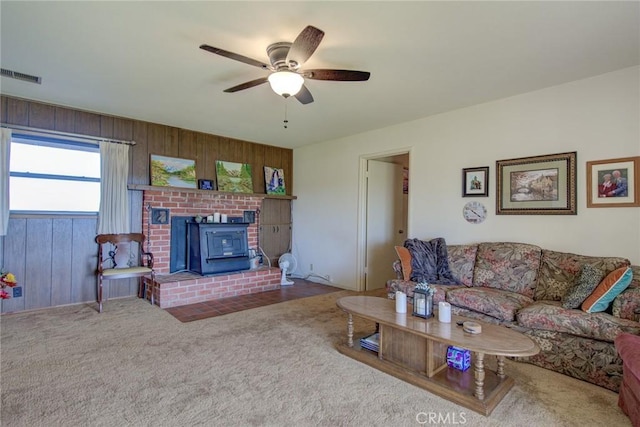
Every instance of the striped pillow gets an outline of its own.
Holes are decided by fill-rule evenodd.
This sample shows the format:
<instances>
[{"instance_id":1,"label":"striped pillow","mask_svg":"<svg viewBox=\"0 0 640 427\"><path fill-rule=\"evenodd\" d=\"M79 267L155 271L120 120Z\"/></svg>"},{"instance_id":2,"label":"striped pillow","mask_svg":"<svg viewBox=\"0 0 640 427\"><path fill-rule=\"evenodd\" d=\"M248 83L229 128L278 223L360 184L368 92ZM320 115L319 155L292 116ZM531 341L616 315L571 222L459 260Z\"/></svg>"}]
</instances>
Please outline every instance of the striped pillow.
<instances>
[{"instance_id":1,"label":"striped pillow","mask_svg":"<svg viewBox=\"0 0 640 427\"><path fill-rule=\"evenodd\" d=\"M632 269L629 267L622 267L615 270L605 277L605 279L601 282L587 299L582 303L582 310L589 313L600 312L606 311L611 302L623 291L629 286L632 280Z\"/></svg>"}]
</instances>

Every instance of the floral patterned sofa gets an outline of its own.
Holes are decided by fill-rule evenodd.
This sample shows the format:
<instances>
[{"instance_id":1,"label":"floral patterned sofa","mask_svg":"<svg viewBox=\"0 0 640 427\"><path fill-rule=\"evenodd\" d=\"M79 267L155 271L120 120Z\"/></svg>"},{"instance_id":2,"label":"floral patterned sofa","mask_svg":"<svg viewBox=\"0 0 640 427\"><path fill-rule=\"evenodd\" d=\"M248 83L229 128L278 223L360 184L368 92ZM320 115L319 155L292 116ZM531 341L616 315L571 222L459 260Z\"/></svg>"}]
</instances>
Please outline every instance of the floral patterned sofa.
<instances>
[{"instance_id":1,"label":"floral patterned sofa","mask_svg":"<svg viewBox=\"0 0 640 427\"><path fill-rule=\"evenodd\" d=\"M539 355L517 359L584 380L615 391L619 390L622 377L622 364L614 345L615 337L624 332L640 335L640 266L632 266L627 259L615 257L595 257L547 250L531 244L500 242L488 242L468 245L447 245L448 267L460 285L446 285L430 283L436 289L434 304L444 300L450 303L454 314L502 325L519 330L537 342L541 349ZM563 308L564 301L581 279L585 266L594 267L603 277L623 267L629 266L633 275L630 285L614 299L605 312L588 313L579 308ZM411 300L416 282L405 276L408 267L407 259L395 261L393 267L399 279L387 281L388 296L393 299L396 291L404 291Z\"/></svg>"}]
</instances>

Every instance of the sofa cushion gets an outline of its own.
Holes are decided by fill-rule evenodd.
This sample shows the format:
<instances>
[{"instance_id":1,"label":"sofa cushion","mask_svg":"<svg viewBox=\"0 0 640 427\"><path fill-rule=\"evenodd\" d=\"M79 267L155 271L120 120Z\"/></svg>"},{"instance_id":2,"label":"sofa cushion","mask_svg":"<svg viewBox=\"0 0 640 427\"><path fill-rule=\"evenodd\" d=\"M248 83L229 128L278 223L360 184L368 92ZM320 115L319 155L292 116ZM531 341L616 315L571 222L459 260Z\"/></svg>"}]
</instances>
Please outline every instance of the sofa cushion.
<instances>
[{"instance_id":1,"label":"sofa cushion","mask_svg":"<svg viewBox=\"0 0 640 427\"><path fill-rule=\"evenodd\" d=\"M519 311L516 317L519 325L528 328L560 332L604 341L613 342L616 336L623 332L627 332L640 335L640 325L636 322L618 318L605 313L589 313L576 309L564 309L559 301L538 301Z\"/></svg>"},{"instance_id":2,"label":"sofa cushion","mask_svg":"<svg viewBox=\"0 0 640 427\"><path fill-rule=\"evenodd\" d=\"M578 279L574 285L562 299L562 307L569 309L578 309L587 298L598 286L604 277L604 273L600 270L588 264L582 266Z\"/></svg>"},{"instance_id":3,"label":"sofa cushion","mask_svg":"<svg viewBox=\"0 0 640 427\"><path fill-rule=\"evenodd\" d=\"M387 281L386 287L388 294L388 298L393 299L395 298L395 292L400 291L406 294L409 299L413 299L414 290L417 283L413 281L408 281L396 279ZM450 285L430 284L430 287L434 288L435 292L433 296L434 305L445 300L445 295L447 291L463 287L456 285Z\"/></svg>"},{"instance_id":4,"label":"sofa cushion","mask_svg":"<svg viewBox=\"0 0 640 427\"><path fill-rule=\"evenodd\" d=\"M597 257L578 255L570 253L547 250L543 249L538 281L535 291L534 300L547 300L560 301L567 292L570 287L575 283L583 265L588 264L602 271L606 275L618 268L631 264L628 259L616 257Z\"/></svg>"},{"instance_id":5,"label":"sofa cushion","mask_svg":"<svg viewBox=\"0 0 640 427\"><path fill-rule=\"evenodd\" d=\"M516 243L498 242L500 243L479 243L474 272L473 285L500 289L521 294L533 298L541 256L541 248L535 245Z\"/></svg>"},{"instance_id":6,"label":"sofa cushion","mask_svg":"<svg viewBox=\"0 0 640 427\"><path fill-rule=\"evenodd\" d=\"M473 283L473 274L476 257L478 247L477 243L472 245L447 245L449 266L452 273L463 285L471 287Z\"/></svg>"},{"instance_id":7,"label":"sofa cushion","mask_svg":"<svg viewBox=\"0 0 640 427\"><path fill-rule=\"evenodd\" d=\"M589 313L600 312L607 310L613 299L628 287L631 282L632 276L632 270L628 267L622 267L615 270L605 277L605 278L587 298L582 305L582 310Z\"/></svg>"},{"instance_id":8,"label":"sofa cushion","mask_svg":"<svg viewBox=\"0 0 640 427\"><path fill-rule=\"evenodd\" d=\"M463 287L446 291L446 301L455 306L475 311L505 321L513 321L517 311L534 302L531 298L518 293L488 288L482 288L478 287L468 288Z\"/></svg>"}]
</instances>

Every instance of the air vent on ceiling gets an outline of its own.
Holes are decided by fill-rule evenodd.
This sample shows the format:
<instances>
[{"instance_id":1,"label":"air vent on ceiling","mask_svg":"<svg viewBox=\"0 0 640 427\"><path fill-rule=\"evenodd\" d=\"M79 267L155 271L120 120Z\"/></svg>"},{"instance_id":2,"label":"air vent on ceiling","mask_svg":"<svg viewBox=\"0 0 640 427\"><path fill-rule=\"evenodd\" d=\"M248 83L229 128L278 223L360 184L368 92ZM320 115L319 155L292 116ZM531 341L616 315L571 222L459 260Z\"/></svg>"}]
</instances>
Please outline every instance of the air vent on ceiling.
<instances>
[{"instance_id":1,"label":"air vent on ceiling","mask_svg":"<svg viewBox=\"0 0 640 427\"><path fill-rule=\"evenodd\" d=\"M14 71L2 68L1 71L1 76L13 78L33 83L40 84L42 79L41 77L29 75L27 74Z\"/></svg>"}]
</instances>

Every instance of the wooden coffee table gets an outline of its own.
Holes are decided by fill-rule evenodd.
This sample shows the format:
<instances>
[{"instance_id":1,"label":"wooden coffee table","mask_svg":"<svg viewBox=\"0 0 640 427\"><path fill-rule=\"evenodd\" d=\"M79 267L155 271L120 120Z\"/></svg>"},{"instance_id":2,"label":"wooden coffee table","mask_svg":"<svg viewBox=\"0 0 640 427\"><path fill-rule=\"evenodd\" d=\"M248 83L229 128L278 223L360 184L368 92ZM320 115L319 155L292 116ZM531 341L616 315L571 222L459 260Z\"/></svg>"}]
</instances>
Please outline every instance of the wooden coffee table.
<instances>
[{"instance_id":1,"label":"wooden coffee table","mask_svg":"<svg viewBox=\"0 0 640 427\"><path fill-rule=\"evenodd\" d=\"M514 384L514 380L504 373L504 363L507 356L529 356L537 354L540 350L536 343L522 333L500 326L481 322L482 332L476 335L464 332L455 322L473 320L453 315L451 323L442 323L437 320L437 316L427 319L412 316L410 312L406 314L395 313L395 301L379 297L361 296L350 296L338 299L337 305L347 313L347 343L338 345L338 351L350 357L484 415L489 415ZM379 324L379 353L361 348L359 342L353 335L353 315ZM471 350L473 367L463 372L446 365L446 352L449 345ZM485 355L497 356L497 371L485 369L484 362Z\"/></svg>"}]
</instances>

